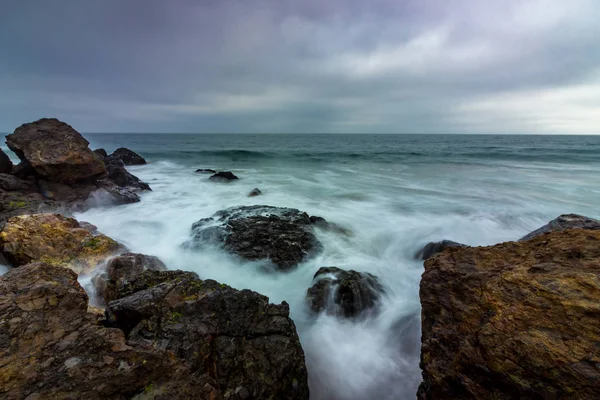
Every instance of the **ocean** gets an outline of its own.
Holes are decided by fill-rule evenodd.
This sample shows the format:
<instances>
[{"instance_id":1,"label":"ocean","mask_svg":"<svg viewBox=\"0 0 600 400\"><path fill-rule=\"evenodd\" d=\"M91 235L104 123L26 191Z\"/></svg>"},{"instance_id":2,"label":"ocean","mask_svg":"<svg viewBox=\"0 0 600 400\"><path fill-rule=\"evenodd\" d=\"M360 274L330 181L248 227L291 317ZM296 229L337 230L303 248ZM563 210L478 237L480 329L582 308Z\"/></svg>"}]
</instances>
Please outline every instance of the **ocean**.
<instances>
[{"instance_id":1,"label":"ocean","mask_svg":"<svg viewBox=\"0 0 600 400\"><path fill-rule=\"evenodd\" d=\"M420 330L419 283L424 264L413 256L426 242L447 239L478 247L517 239L563 213L577 213L600 218L600 136L390 135L271 135L85 134L92 148L104 147L108 152L124 146L142 154L150 164L128 168L131 172L150 184L154 191L142 194L142 202L111 208L99 208L76 214L76 218L96 224L100 231L127 245L131 251L158 256L172 269L189 270L239 289L248 288L269 296L272 302L288 301L305 351L312 399L414 399L421 377L419 366ZM349 236L334 232L318 232L324 251L289 273L267 273L218 250L190 251L180 247L189 238L192 223L226 207L257 204L292 207L317 215L350 230ZM324 265L369 272L379 277L386 290L381 311L376 318L360 321L344 321L324 315L315 319L306 311L304 297L315 272ZM206 175L193 172L200 167L234 172L240 179L230 183L211 183ZM264 195L250 198L246 194L258 187Z\"/></svg>"}]
</instances>

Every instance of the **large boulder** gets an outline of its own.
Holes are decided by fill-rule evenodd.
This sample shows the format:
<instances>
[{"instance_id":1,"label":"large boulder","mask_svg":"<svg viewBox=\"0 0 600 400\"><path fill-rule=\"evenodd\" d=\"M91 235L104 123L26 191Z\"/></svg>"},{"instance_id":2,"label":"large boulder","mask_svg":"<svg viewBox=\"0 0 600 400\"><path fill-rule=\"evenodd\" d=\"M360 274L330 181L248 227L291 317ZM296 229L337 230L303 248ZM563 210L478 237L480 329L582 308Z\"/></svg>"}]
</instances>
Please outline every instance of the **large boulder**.
<instances>
[{"instance_id":1,"label":"large boulder","mask_svg":"<svg viewBox=\"0 0 600 400\"><path fill-rule=\"evenodd\" d=\"M123 160L112 155L105 158L104 160L108 175L108 179L121 187L136 191L151 190L150 186L126 170Z\"/></svg>"},{"instance_id":2,"label":"large boulder","mask_svg":"<svg viewBox=\"0 0 600 400\"><path fill-rule=\"evenodd\" d=\"M45 118L31 123L23 124L11 134L6 136L6 142L9 148L16 153L19 158L28 162L39 176L51 181L69 183L96 178L106 174L106 170L101 158L88 147L89 142L69 125L56 119L49 119Z\"/></svg>"},{"instance_id":3,"label":"large boulder","mask_svg":"<svg viewBox=\"0 0 600 400\"><path fill-rule=\"evenodd\" d=\"M0 233L0 246L2 252L9 262L15 267L38 261L70 268L77 273L88 273L109 257L124 249L119 243L104 235L91 233L89 225L81 226L77 220L57 214L34 214L13 217L8 220Z\"/></svg>"},{"instance_id":4,"label":"large boulder","mask_svg":"<svg viewBox=\"0 0 600 400\"><path fill-rule=\"evenodd\" d=\"M422 344L421 363L423 378L418 395L418 399L600 399L600 328L600 230L570 229L538 236L523 242L509 242L487 247L450 249L426 261L420 288L422 311Z\"/></svg>"},{"instance_id":5,"label":"large boulder","mask_svg":"<svg viewBox=\"0 0 600 400\"><path fill-rule=\"evenodd\" d=\"M526 241L544 233L557 231L561 231L568 229L578 228L583 229L600 230L600 221L595 219L575 214L564 214L551 221L547 224L528 234L522 237L519 241Z\"/></svg>"},{"instance_id":6,"label":"large boulder","mask_svg":"<svg viewBox=\"0 0 600 400\"><path fill-rule=\"evenodd\" d=\"M13 164L8 155L1 149L0 150L0 173L10 174L12 172L13 168Z\"/></svg>"},{"instance_id":7,"label":"large boulder","mask_svg":"<svg viewBox=\"0 0 600 400\"><path fill-rule=\"evenodd\" d=\"M369 273L351 270L347 271L336 267L321 267L313 277L313 284L307 291L306 297L310 309L317 313L324 312L346 318L353 318L365 315L376 310L379 303L381 295L384 291L376 276Z\"/></svg>"},{"instance_id":8,"label":"large boulder","mask_svg":"<svg viewBox=\"0 0 600 400\"><path fill-rule=\"evenodd\" d=\"M137 286L139 291L109 303L107 311L109 318L108 323L124 330L130 343L170 350L178 357L186 360L194 374L207 374L216 380L225 399L308 399L309 395L304 355L293 321L289 317L289 308L286 302L279 305L270 304L267 297L248 290L239 291L211 280L200 280L194 274L177 271L149 271L137 275L142 284L137 284L135 278L130 286Z\"/></svg>"},{"instance_id":9,"label":"large boulder","mask_svg":"<svg viewBox=\"0 0 600 400\"><path fill-rule=\"evenodd\" d=\"M42 263L37 263L13 269L0 278L0 382L0 399L123 399L127 398L148 399L158 398L181 399L218 399L219 395L215 382L206 375L192 375L184 361L178 359L169 351L127 342L122 330L100 326L97 314L88 311L88 298L78 282L76 274L64 268Z\"/></svg>"},{"instance_id":10,"label":"large boulder","mask_svg":"<svg viewBox=\"0 0 600 400\"><path fill-rule=\"evenodd\" d=\"M117 148L110 156L111 158L120 159L126 166L139 165L143 165L147 163L145 159L141 156L133 151L126 148Z\"/></svg>"},{"instance_id":11,"label":"large boulder","mask_svg":"<svg viewBox=\"0 0 600 400\"><path fill-rule=\"evenodd\" d=\"M439 242L430 242L426 245L419 251L415 255L415 259L426 260L443 251L448 248L463 247L467 247L466 245L456 242L448 240L443 240Z\"/></svg>"},{"instance_id":12,"label":"large boulder","mask_svg":"<svg viewBox=\"0 0 600 400\"><path fill-rule=\"evenodd\" d=\"M296 209L259 205L257 206L241 206L219 211L209 218L203 219L192 225L192 240L185 245L193 248L209 244L222 245L227 250L247 260L269 259L278 270L289 270L321 249L321 244L317 239L313 231L309 215Z\"/></svg>"}]
</instances>

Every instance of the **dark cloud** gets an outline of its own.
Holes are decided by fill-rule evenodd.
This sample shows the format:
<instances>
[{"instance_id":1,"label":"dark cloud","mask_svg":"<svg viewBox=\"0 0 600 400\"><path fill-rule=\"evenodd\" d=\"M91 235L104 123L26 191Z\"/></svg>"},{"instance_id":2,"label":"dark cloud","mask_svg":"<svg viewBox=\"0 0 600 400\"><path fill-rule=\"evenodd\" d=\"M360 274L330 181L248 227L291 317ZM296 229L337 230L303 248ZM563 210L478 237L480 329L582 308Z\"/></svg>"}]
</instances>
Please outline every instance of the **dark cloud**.
<instances>
[{"instance_id":1,"label":"dark cloud","mask_svg":"<svg viewBox=\"0 0 600 400\"><path fill-rule=\"evenodd\" d=\"M0 19L0 131L10 131L23 122L45 116L59 116L83 131L189 132L438 132L496 132L600 133L600 54L598 48L600 4L593 0L508 0L503 2L414 0L329 1L311 0L218 1L154 0L92 2L71 0L45 2L24 0L3 3Z\"/></svg>"}]
</instances>

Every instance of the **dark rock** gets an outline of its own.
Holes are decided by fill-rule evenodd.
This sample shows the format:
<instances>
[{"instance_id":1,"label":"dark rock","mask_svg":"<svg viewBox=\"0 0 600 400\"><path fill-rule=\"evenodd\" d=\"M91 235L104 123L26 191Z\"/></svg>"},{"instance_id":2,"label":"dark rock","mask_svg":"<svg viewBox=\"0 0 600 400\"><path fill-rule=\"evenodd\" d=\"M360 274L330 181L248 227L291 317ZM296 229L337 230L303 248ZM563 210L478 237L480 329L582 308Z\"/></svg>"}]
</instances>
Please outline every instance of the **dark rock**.
<instances>
[{"instance_id":1,"label":"dark rock","mask_svg":"<svg viewBox=\"0 0 600 400\"><path fill-rule=\"evenodd\" d=\"M320 250L322 246L316 237L311 227L311 223L308 215L296 209L259 205L235 207L217 212L212 217L201 220L192 225L192 240L185 244L189 247L200 247L207 244L221 245L227 250L247 260L269 259L279 270L288 270Z\"/></svg>"},{"instance_id":2,"label":"dark rock","mask_svg":"<svg viewBox=\"0 0 600 400\"><path fill-rule=\"evenodd\" d=\"M153 280L162 281L156 278L163 275L162 283L139 291L129 296L110 302L107 311L109 317L108 323L124 330L130 343L170 350L178 357L186 360L194 374L209 375L216 380L225 399L247 398L252 399L308 399L307 375L303 352L293 322L289 317L289 307L285 302L280 305L269 304L268 298L249 290L239 291L211 280L200 280L190 274L173 277L171 273L176 271L145 271L138 276L141 281L148 281L147 274Z\"/></svg>"},{"instance_id":3,"label":"dark rock","mask_svg":"<svg viewBox=\"0 0 600 400\"><path fill-rule=\"evenodd\" d=\"M564 214L551 221L547 224L519 239L519 241L527 241L537 236L548 232L561 231L568 229L580 228L581 229L600 230L600 221L598 220L575 214Z\"/></svg>"},{"instance_id":4,"label":"dark rock","mask_svg":"<svg viewBox=\"0 0 600 400\"><path fill-rule=\"evenodd\" d=\"M14 167L12 173L16 176L21 179L27 179L31 177L35 177L36 175L35 169L33 167L30 162L26 160L22 160L20 163L15 166Z\"/></svg>"},{"instance_id":5,"label":"dark rock","mask_svg":"<svg viewBox=\"0 0 600 400\"><path fill-rule=\"evenodd\" d=\"M228 172L219 172L213 175L208 180L215 181L219 182L217 181L225 182L238 179L237 175L236 177L232 172L226 171Z\"/></svg>"},{"instance_id":6,"label":"dark rock","mask_svg":"<svg viewBox=\"0 0 600 400\"><path fill-rule=\"evenodd\" d=\"M151 190L150 186L129 172L127 170L122 160L111 155L104 159L108 175L108 179L121 187L131 189L129 190L136 191Z\"/></svg>"},{"instance_id":7,"label":"dark rock","mask_svg":"<svg viewBox=\"0 0 600 400\"><path fill-rule=\"evenodd\" d=\"M9 174L12 172L13 168L13 164L8 155L1 149L0 150L0 173L4 173Z\"/></svg>"},{"instance_id":8,"label":"dark rock","mask_svg":"<svg viewBox=\"0 0 600 400\"><path fill-rule=\"evenodd\" d=\"M170 351L149 347L133 342L127 342L122 330L100 326L97 313L88 308L88 298L78 282L76 274L67 269L42 263L36 263L11 270L0 278L0 354L2 358L0 365L0 399L117 399L136 398L203 399L220 399L216 382L207 375L191 374L186 362L176 358Z\"/></svg>"},{"instance_id":9,"label":"dark rock","mask_svg":"<svg viewBox=\"0 0 600 400\"><path fill-rule=\"evenodd\" d=\"M104 159L108 157L108 154L105 149L101 148L98 149L92 151L98 155L98 156L104 160Z\"/></svg>"},{"instance_id":10,"label":"dark rock","mask_svg":"<svg viewBox=\"0 0 600 400\"><path fill-rule=\"evenodd\" d=\"M98 296L104 300L105 304L131 293L126 293L127 287L131 286L131 281L136 279L137 276L146 270L163 271L167 269L164 263L157 257L134 253L125 253L116 257L109 262L105 273L94 278L94 284Z\"/></svg>"},{"instance_id":11,"label":"dark rock","mask_svg":"<svg viewBox=\"0 0 600 400\"><path fill-rule=\"evenodd\" d=\"M570 229L540 235L524 242L509 242L487 247L467 247L444 252L426 261L420 287L422 311L422 342L421 363L423 378L418 395L418 399L600 399L600 354L598 350L600 309L600 230Z\"/></svg>"},{"instance_id":12,"label":"dark rock","mask_svg":"<svg viewBox=\"0 0 600 400\"><path fill-rule=\"evenodd\" d=\"M307 301L311 310L317 313L325 311L329 314L336 315L346 318L355 318L369 311L375 311L379 302L384 289L375 276L369 273L359 272L352 270L347 271L336 267L321 267L313 277L313 284L307 291Z\"/></svg>"},{"instance_id":13,"label":"dark rock","mask_svg":"<svg viewBox=\"0 0 600 400\"><path fill-rule=\"evenodd\" d=\"M143 165L147 163L145 159L141 156L133 151L126 148L118 148L109 156L113 158L120 159L126 166L139 165Z\"/></svg>"},{"instance_id":14,"label":"dark rock","mask_svg":"<svg viewBox=\"0 0 600 400\"><path fill-rule=\"evenodd\" d=\"M430 242L426 245L420 251L415 254L415 259L426 260L443 251L448 248L452 248L469 247L463 244L448 240L444 240L439 242Z\"/></svg>"},{"instance_id":15,"label":"dark rock","mask_svg":"<svg viewBox=\"0 0 600 400\"><path fill-rule=\"evenodd\" d=\"M262 194L262 192L257 188L253 189L248 195L248 197L254 197Z\"/></svg>"},{"instance_id":16,"label":"dark rock","mask_svg":"<svg viewBox=\"0 0 600 400\"><path fill-rule=\"evenodd\" d=\"M209 169L198 169L194 172L199 173L208 173L215 174L216 172L215 170Z\"/></svg>"},{"instance_id":17,"label":"dark rock","mask_svg":"<svg viewBox=\"0 0 600 400\"><path fill-rule=\"evenodd\" d=\"M310 221L312 225L316 227L326 231L330 231L342 234L346 236L350 236L353 234L350 230L339 225L328 221L324 218L319 216L310 216Z\"/></svg>"},{"instance_id":18,"label":"dark rock","mask_svg":"<svg viewBox=\"0 0 600 400\"><path fill-rule=\"evenodd\" d=\"M89 142L69 125L56 119L41 119L37 121L21 125L14 133L6 136L6 142L9 148L22 160L28 160L38 176L52 181L70 183L99 177L107 174L102 159L88 148Z\"/></svg>"}]
</instances>

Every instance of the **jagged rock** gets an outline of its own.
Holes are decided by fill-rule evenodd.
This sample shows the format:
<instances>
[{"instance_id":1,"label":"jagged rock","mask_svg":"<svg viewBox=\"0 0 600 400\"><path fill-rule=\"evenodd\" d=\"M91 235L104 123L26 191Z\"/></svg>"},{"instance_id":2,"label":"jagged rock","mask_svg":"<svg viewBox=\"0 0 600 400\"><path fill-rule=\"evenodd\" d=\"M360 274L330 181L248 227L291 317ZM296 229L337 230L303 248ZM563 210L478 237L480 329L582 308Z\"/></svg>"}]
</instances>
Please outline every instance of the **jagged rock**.
<instances>
[{"instance_id":1,"label":"jagged rock","mask_svg":"<svg viewBox=\"0 0 600 400\"><path fill-rule=\"evenodd\" d=\"M254 188L248 195L248 197L254 197L262 194L262 190L261 192L258 188Z\"/></svg>"},{"instance_id":2,"label":"jagged rock","mask_svg":"<svg viewBox=\"0 0 600 400\"><path fill-rule=\"evenodd\" d=\"M21 125L14 133L6 136L6 142L9 148L16 153L20 159L28 161L39 176L48 180L59 182L70 183L100 177L107 173L102 159L88 148L89 142L69 125L56 119L41 119L34 122Z\"/></svg>"},{"instance_id":3,"label":"jagged rock","mask_svg":"<svg viewBox=\"0 0 600 400\"><path fill-rule=\"evenodd\" d=\"M136 191L151 190L150 186L129 172L127 170L122 160L111 155L105 158L104 160L108 174L108 179L121 187Z\"/></svg>"},{"instance_id":4,"label":"jagged rock","mask_svg":"<svg viewBox=\"0 0 600 400\"><path fill-rule=\"evenodd\" d=\"M12 174L21 179L27 179L31 177L36 177L36 174L35 170L29 161L23 159L20 163L13 167Z\"/></svg>"},{"instance_id":5,"label":"jagged rock","mask_svg":"<svg viewBox=\"0 0 600 400\"><path fill-rule=\"evenodd\" d=\"M98 148L100 149L93 150L100 158L104 160L104 159L108 157L108 154L104 148Z\"/></svg>"},{"instance_id":6,"label":"jagged rock","mask_svg":"<svg viewBox=\"0 0 600 400\"><path fill-rule=\"evenodd\" d=\"M249 290L239 291L211 280L200 280L192 274L179 271L144 271L137 277L144 282L152 281L156 284L109 303L107 311L110 325L119 327L125 331L129 342L173 351L176 356L186 360L194 374L207 374L216 380L225 399L308 399L307 375L303 352L293 322L289 317L289 307L285 302L280 305L269 304L268 298Z\"/></svg>"},{"instance_id":7,"label":"jagged rock","mask_svg":"<svg viewBox=\"0 0 600 400\"><path fill-rule=\"evenodd\" d=\"M214 400L220 398L216 383L208 375L190 374L186 363L176 358L169 351L126 342L122 330L100 326L98 311L88 310L88 298L78 282L76 274L67 269L42 263L36 263L13 269L0 278L0 382L0 399L123 399L127 398L148 399L156 398L183 399L197 398Z\"/></svg>"},{"instance_id":8,"label":"jagged rock","mask_svg":"<svg viewBox=\"0 0 600 400\"><path fill-rule=\"evenodd\" d=\"M225 172L219 172L213 175L209 178L209 180L219 182L227 182L232 180L236 180L239 178L231 172L227 171Z\"/></svg>"},{"instance_id":9,"label":"jagged rock","mask_svg":"<svg viewBox=\"0 0 600 400\"><path fill-rule=\"evenodd\" d=\"M219 211L211 217L198 221L192 225L192 240L186 244L189 248L200 247L207 244L213 244L222 245L227 250L247 260L269 259L279 270L288 270L320 250L322 246L313 232L309 215L296 209L260 205L235 207Z\"/></svg>"},{"instance_id":10,"label":"jagged rock","mask_svg":"<svg viewBox=\"0 0 600 400\"><path fill-rule=\"evenodd\" d=\"M467 247L466 245L452 241L448 240L443 240L439 242L429 242L426 246L414 255L415 259L422 260L426 260L443 251L448 248Z\"/></svg>"},{"instance_id":11,"label":"jagged rock","mask_svg":"<svg viewBox=\"0 0 600 400\"><path fill-rule=\"evenodd\" d=\"M104 300L105 304L117 299L126 295L126 288L131 286L131 280L137 280L137 276L146 270L163 271L167 269L164 263L156 257L135 253L125 253L116 257L109 262L105 273L94 278L94 285L97 291L97 295Z\"/></svg>"},{"instance_id":12,"label":"jagged rock","mask_svg":"<svg viewBox=\"0 0 600 400\"><path fill-rule=\"evenodd\" d=\"M208 173L215 174L217 171L210 169L198 169L194 172L199 173Z\"/></svg>"},{"instance_id":13,"label":"jagged rock","mask_svg":"<svg viewBox=\"0 0 600 400\"><path fill-rule=\"evenodd\" d=\"M354 318L376 310L381 294L385 291L375 275L368 273L351 270L347 271L336 267L321 267L313 277L313 284L307 291L306 297L310 309L317 313L325 311L329 314L336 315L346 318Z\"/></svg>"},{"instance_id":14,"label":"jagged rock","mask_svg":"<svg viewBox=\"0 0 600 400\"><path fill-rule=\"evenodd\" d=\"M526 241L544 233L576 228L596 230L600 230L600 221L598 220L575 214L564 214L551 221L547 224L519 239L519 241Z\"/></svg>"},{"instance_id":15,"label":"jagged rock","mask_svg":"<svg viewBox=\"0 0 600 400\"><path fill-rule=\"evenodd\" d=\"M454 249L427 260L420 288L422 311L422 344L421 363L423 378L418 395L418 399L600 399L600 330L597 325L600 317L600 230L571 229L537 236L525 242L509 242L487 247Z\"/></svg>"},{"instance_id":16,"label":"jagged rock","mask_svg":"<svg viewBox=\"0 0 600 400\"><path fill-rule=\"evenodd\" d=\"M1 149L0 150L0 173L10 174L12 172L13 168L13 164L8 155Z\"/></svg>"},{"instance_id":17,"label":"jagged rock","mask_svg":"<svg viewBox=\"0 0 600 400\"><path fill-rule=\"evenodd\" d=\"M133 151L126 148L117 148L109 157L119 159L127 166L138 165L143 165L147 163L145 159L141 156Z\"/></svg>"},{"instance_id":18,"label":"jagged rock","mask_svg":"<svg viewBox=\"0 0 600 400\"><path fill-rule=\"evenodd\" d=\"M82 228L77 220L57 214L34 214L13 217L9 219L0 233L0 244L2 252L13 266L19 266L34 262L40 261L55 265L60 265L71 269L77 273L85 273L89 272L105 259L124 249L119 243L102 234L92 235L88 226Z\"/></svg>"}]
</instances>

